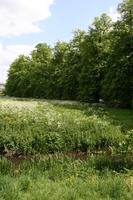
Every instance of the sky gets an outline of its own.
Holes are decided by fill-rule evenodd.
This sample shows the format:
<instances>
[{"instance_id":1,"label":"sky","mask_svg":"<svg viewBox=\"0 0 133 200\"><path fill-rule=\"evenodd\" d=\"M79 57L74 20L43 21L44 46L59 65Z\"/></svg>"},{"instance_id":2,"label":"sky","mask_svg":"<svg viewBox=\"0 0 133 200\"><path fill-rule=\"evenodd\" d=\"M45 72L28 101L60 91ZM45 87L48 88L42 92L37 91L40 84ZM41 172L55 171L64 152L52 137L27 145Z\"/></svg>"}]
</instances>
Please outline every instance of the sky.
<instances>
[{"instance_id":1,"label":"sky","mask_svg":"<svg viewBox=\"0 0 133 200\"><path fill-rule=\"evenodd\" d=\"M122 2L122 0L0 0L0 82L5 83L7 79L8 72L10 65L18 55L22 54L27 55L31 52L38 43L45 42L53 47L58 40L63 41L69 41L72 37L73 31L79 28L88 31L88 26L92 24L94 17L99 16L103 13L107 13L111 17L113 21L116 21L118 17L118 14L116 10L118 4Z\"/></svg>"}]
</instances>

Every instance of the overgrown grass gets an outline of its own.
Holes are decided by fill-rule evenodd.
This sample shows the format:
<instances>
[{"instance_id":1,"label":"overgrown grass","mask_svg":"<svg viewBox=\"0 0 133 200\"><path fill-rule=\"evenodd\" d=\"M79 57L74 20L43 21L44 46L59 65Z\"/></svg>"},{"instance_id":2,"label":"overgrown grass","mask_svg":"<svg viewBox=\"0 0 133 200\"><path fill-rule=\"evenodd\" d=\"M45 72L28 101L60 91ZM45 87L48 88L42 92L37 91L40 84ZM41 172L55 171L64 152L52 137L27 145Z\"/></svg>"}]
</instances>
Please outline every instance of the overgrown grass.
<instances>
[{"instance_id":1,"label":"overgrown grass","mask_svg":"<svg viewBox=\"0 0 133 200\"><path fill-rule=\"evenodd\" d=\"M97 108L80 106L70 106L54 105L50 103L42 102L21 101L1 100L0 107L0 152L2 153L8 150L19 152L26 154L34 154L40 152L41 154L48 153L78 151L87 152L91 151L108 150L111 146L112 150L114 150L123 148L123 144L125 144L127 139L129 135L129 132L125 132L124 125L117 122L111 119L108 114L108 110L101 108Z\"/></svg>"},{"instance_id":2,"label":"overgrown grass","mask_svg":"<svg viewBox=\"0 0 133 200\"><path fill-rule=\"evenodd\" d=\"M95 200L104 199L109 200L113 199L128 200L133 199L133 161L132 157L133 141L133 126L132 124L133 114L132 110L127 110L98 107L92 107L87 105L83 105L75 102L68 104L56 102L52 102L14 99L0 98L0 151L1 155L5 155L8 159L0 158L0 200L15 200L20 199L24 200L28 199L35 200L70 200L86 200L90 199ZM28 161L17 163L13 159L21 159L25 155Z\"/></svg>"},{"instance_id":3,"label":"overgrown grass","mask_svg":"<svg viewBox=\"0 0 133 200\"><path fill-rule=\"evenodd\" d=\"M79 160L72 160L67 157L61 157L50 158L33 161L29 163L24 163L21 167L17 169L7 161L5 159L0 161L1 170L0 175L0 195L1 199L9 200L17 200L21 199L26 200L30 199L34 200L47 199L55 199L69 200L73 199L77 200L84 199L86 200L91 199L110 199L121 200L119 199L128 200L132 200L133 196L133 180L132 171L125 173L120 173L106 169L100 171L92 168L90 160L83 161Z\"/></svg>"}]
</instances>

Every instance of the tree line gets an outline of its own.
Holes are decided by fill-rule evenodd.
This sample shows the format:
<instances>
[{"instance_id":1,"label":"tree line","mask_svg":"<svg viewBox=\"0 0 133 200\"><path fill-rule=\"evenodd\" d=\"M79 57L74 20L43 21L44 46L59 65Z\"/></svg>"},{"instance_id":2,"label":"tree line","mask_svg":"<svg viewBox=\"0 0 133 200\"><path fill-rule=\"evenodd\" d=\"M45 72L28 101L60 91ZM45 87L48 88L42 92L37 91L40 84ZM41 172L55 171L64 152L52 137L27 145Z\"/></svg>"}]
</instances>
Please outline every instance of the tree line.
<instances>
[{"instance_id":1,"label":"tree line","mask_svg":"<svg viewBox=\"0 0 133 200\"><path fill-rule=\"evenodd\" d=\"M10 96L21 97L46 98L50 99L77 100L87 102L98 102L102 99L104 102L113 106L130 107L133 105L133 0L125 0L120 4L118 6L118 11L120 15L119 19L115 22L111 21L110 17L105 14L95 18L93 24L89 27L87 32L80 30L76 30L73 35L73 38L68 42L62 42L58 41L53 49L45 43L38 44L29 56L20 55L11 65L8 74L8 79L6 85L6 94Z\"/></svg>"}]
</instances>

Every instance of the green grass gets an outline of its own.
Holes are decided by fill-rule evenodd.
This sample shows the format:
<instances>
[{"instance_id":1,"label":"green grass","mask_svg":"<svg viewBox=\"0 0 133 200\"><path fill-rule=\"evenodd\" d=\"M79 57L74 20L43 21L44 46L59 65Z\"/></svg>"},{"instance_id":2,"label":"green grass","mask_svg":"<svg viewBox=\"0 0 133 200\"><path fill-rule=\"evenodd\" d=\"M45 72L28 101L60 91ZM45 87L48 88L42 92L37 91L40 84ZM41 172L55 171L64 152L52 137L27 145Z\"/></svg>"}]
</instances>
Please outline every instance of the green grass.
<instances>
[{"instance_id":1,"label":"green grass","mask_svg":"<svg viewBox=\"0 0 133 200\"><path fill-rule=\"evenodd\" d=\"M77 102L44 101L23 99L17 99L2 97L0 99L0 153L2 157L0 160L0 200L15 200L19 199L43 200L86 200L90 199L95 200L103 199L110 200L114 199L127 200L133 199L133 161L132 157L133 143L133 110L108 108L104 107L95 107L81 104ZM18 163L19 159L24 160L24 156L28 161Z\"/></svg>"},{"instance_id":2,"label":"green grass","mask_svg":"<svg viewBox=\"0 0 133 200\"><path fill-rule=\"evenodd\" d=\"M120 126L124 127L123 128L123 130L129 130L133 129L133 110L123 109L119 109L111 108L109 109L108 107L107 112L108 116L117 123L121 125Z\"/></svg>"},{"instance_id":3,"label":"green grass","mask_svg":"<svg viewBox=\"0 0 133 200\"><path fill-rule=\"evenodd\" d=\"M0 152L2 153L8 150L16 151L20 152L24 154L34 154L38 152L42 154L46 153L65 152L79 151L86 152L103 150L107 150L110 148L120 150L123 143L125 144L129 132L124 132L123 127L124 125L119 123L115 121L110 118L106 109L100 108L96 108L78 105L55 105L47 102L27 101L18 101L14 100L2 99L0 106Z\"/></svg>"},{"instance_id":4,"label":"green grass","mask_svg":"<svg viewBox=\"0 0 133 200\"><path fill-rule=\"evenodd\" d=\"M32 200L49 199L55 200L57 199L66 200L73 199L77 200L84 199L102 199L112 199L117 200L121 199L126 200L132 200L133 196L133 181L132 170L127 173L120 173L106 169L102 170L96 170L92 168L90 160L83 161L79 160L72 160L66 157L58 157L44 159L33 161L29 163L24 163L19 169L15 169L10 163L5 160L0 160L1 171L0 176L0 199L5 199L16 200L21 199L25 200L32 199Z\"/></svg>"}]
</instances>

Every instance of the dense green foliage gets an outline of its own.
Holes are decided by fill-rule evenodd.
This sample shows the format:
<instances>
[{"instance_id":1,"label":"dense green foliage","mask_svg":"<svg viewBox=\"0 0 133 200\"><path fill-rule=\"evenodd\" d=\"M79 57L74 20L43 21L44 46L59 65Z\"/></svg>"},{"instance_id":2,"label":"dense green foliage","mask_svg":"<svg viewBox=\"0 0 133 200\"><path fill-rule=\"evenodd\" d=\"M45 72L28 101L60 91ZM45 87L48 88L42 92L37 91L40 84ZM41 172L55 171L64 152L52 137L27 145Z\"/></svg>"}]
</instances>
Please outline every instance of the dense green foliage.
<instances>
[{"instance_id":1,"label":"dense green foliage","mask_svg":"<svg viewBox=\"0 0 133 200\"><path fill-rule=\"evenodd\" d=\"M109 58L107 71L104 79L102 82L102 92L104 99L111 102L121 106L127 107L131 106L133 98L133 2L132 0L128 0L119 5L118 9L121 14L121 20L117 21L114 25L114 27L110 34L111 48L111 50Z\"/></svg>"},{"instance_id":2,"label":"dense green foliage","mask_svg":"<svg viewBox=\"0 0 133 200\"><path fill-rule=\"evenodd\" d=\"M125 173L120 173L106 169L101 171L94 169L91 165L92 162L89 160L84 161L78 160L72 160L66 157L57 156L54 158L47 158L39 160L32 161L31 163L26 163L22 165L17 169L12 165L4 159L5 160L0 160L0 165L1 169L0 176L0 195L1 199L8 200L24 200L28 199L35 200L52 200L56 199L67 200L72 200L70 199L79 200L81 199L86 200L91 199L96 200L103 199L114 200L132 200L133 196L133 182L132 171Z\"/></svg>"},{"instance_id":3,"label":"dense green foliage","mask_svg":"<svg viewBox=\"0 0 133 200\"><path fill-rule=\"evenodd\" d=\"M0 99L0 152L1 156L0 161L0 200L51 200L57 199L66 200L86 200L90 199L97 200L101 199L116 200L133 200L133 159L132 155L133 149L133 112L129 109L123 109L95 107L91 107L77 102L30 100L2 97Z\"/></svg>"},{"instance_id":4,"label":"dense green foliage","mask_svg":"<svg viewBox=\"0 0 133 200\"><path fill-rule=\"evenodd\" d=\"M28 57L21 55L13 62L10 68L6 85L6 94L10 96L23 97L45 98L50 99L67 99L91 102L99 102L101 98L103 100L109 104L122 107L131 107L133 99L133 20L133 0L124 0L118 7L118 11L121 16L115 24L105 13L100 18L96 17L93 24L89 28L87 33L80 30L75 31L72 40L68 43L58 41L53 49L46 44L38 44Z\"/></svg>"},{"instance_id":5,"label":"dense green foliage","mask_svg":"<svg viewBox=\"0 0 133 200\"><path fill-rule=\"evenodd\" d=\"M95 152L99 151L108 152L110 151L120 153L131 153L133 149L132 125L133 115L129 111L131 110L122 110L116 111L117 114L112 116L111 112L116 112L105 108L98 108L79 105L65 105L63 106L59 105L55 105L47 102L33 101L25 101L9 100L5 98L0 100L0 153L13 152L17 154L34 154L38 153L44 154L48 153L65 152L65 153L72 152ZM127 121L127 122L123 119L118 115L124 115Z\"/></svg>"},{"instance_id":6,"label":"dense green foliage","mask_svg":"<svg viewBox=\"0 0 133 200\"><path fill-rule=\"evenodd\" d=\"M98 161L84 160L74 160L67 157L57 156L53 158L48 157L40 160L36 159L29 162L23 164L19 167L12 166L6 159L0 159L0 199L3 200L58 200L56 199L65 200L86 200L90 199L97 200L133 200L133 181L132 170L124 173L108 169L98 170L94 168L96 161L98 164Z\"/></svg>"}]
</instances>

